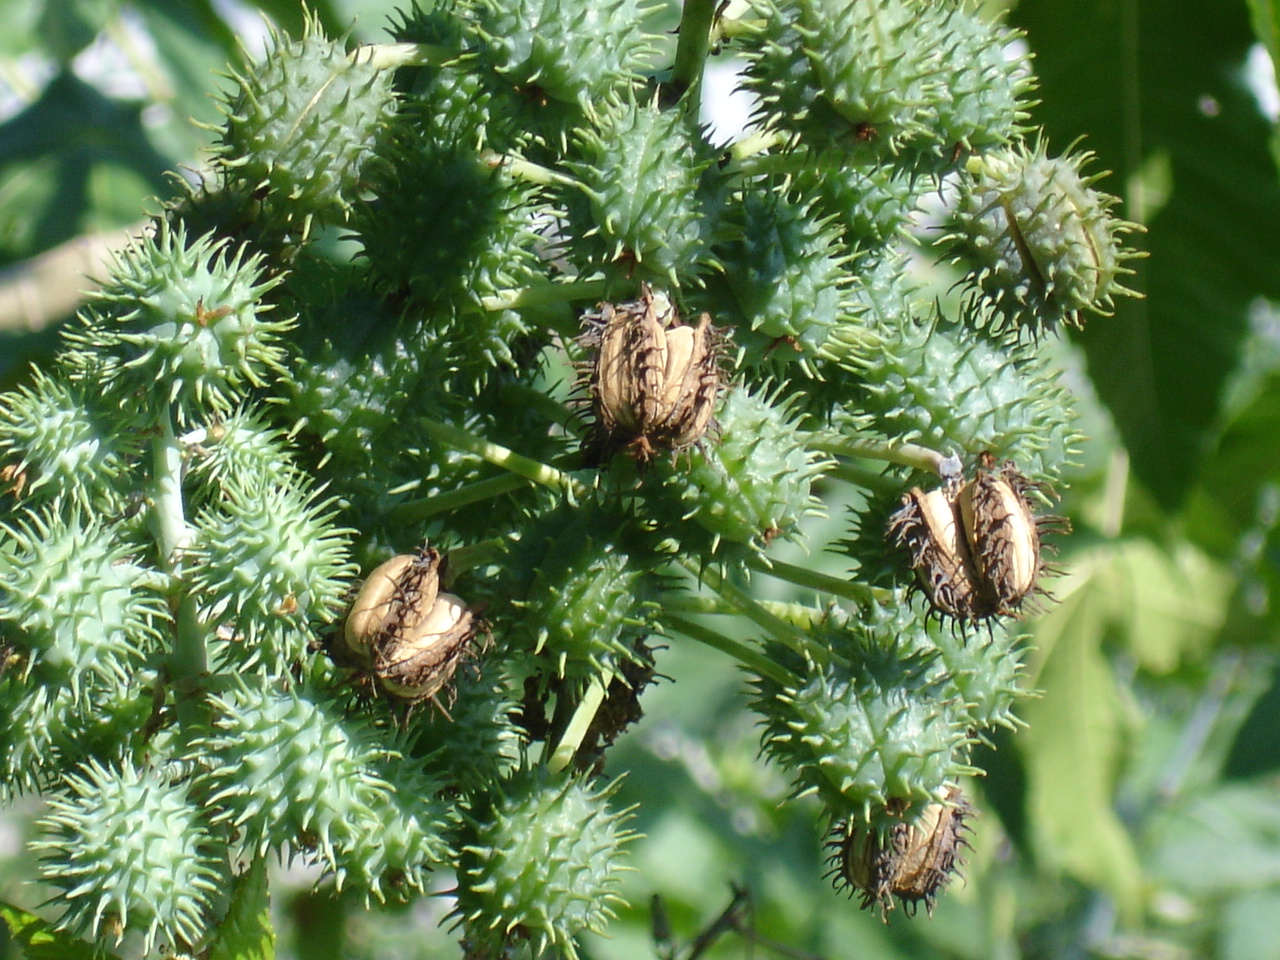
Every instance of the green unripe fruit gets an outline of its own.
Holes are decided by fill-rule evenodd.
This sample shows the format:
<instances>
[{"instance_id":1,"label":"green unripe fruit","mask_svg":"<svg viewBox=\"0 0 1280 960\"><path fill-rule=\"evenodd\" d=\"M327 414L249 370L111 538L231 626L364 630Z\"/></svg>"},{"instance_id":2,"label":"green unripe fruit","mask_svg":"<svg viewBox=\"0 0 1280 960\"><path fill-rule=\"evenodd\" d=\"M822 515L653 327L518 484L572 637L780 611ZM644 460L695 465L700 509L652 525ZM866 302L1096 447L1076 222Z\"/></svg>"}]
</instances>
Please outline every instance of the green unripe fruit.
<instances>
[{"instance_id":1,"label":"green unripe fruit","mask_svg":"<svg viewBox=\"0 0 1280 960\"><path fill-rule=\"evenodd\" d=\"M486 370L513 361L512 342L528 329L519 311L495 304L489 301L535 282L546 274L538 252L544 242L538 231L547 211L539 190L514 178L498 163L489 163L477 153L474 143L445 141L425 135L418 122L426 118L416 110L402 116L397 131L369 171L368 184L377 197L361 207L353 222L378 289L391 300L409 300L409 316L422 318L424 329L439 337L430 351L445 354L455 363Z\"/></svg>"},{"instance_id":2,"label":"green unripe fruit","mask_svg":"<svg viewBox=\"0 0 1280 960\"><path fill-rule=\"evenodd\" d=\"M303 38L295 41L273 33L271 51L244 75L231 74L237 88L226 95L226 118L217 157L228 181L242 184L257 195L265 195L272 216L305 232L311 219L344 221L360 194L362 168L373 153L382 129L395 108L391 71L374 62L368 49L347 53L342 42L327 40L317 22L309 19Z\"/></svg>"},{"instance_id":3,"label":"green unripe fruit","mask_svg":"<svg viewBox=\"0 0 1280 960\"><path fill-rule=\"evenodd\" d=\"M1046 355L1031 343L1001 344L975 335L968 326L938 317L930 321L910 320L896 328L880 327L877 351L865 351L849 364L860 376L856 399L834 418L851 433L873 426L875 435L922 443L934 449L972 457L985 450L1017 461L1032 480L1054 480L1074 455L1079 440L1070 399Z\"/></svg>"},{"instance_id":4,"label":"green unripe fruit","mask_svg":"<svg viewBox=\"0 0 1280 960\"><path fill-rule=\"evenodd\" d=\"M944 798L949 781L967 772L968 718L946 675L935 667L936 651L917 650L873 624L850 623L842 627L828 627L821 636L821 644L832 649L827 662L803 661L778 649L777 656L800 676L798 682L783 684L769 677L757 680L757 696L752 706L763 717L763 751L795 775L795 795L817 794L833 817L869 818L872 810L894 800L906 803Z\"/></svg>"},{"instance_id":5,"label":"green unripe fruit","mask_svg":"<svg viewBox=\"0 0 1280 960\"><path fill-rule=\"evenodd\" d=\"M858 164L850 162L846 154L833 150L823 152L797 176L795 194L813 198L816 213L833 218L844 230L851 246L862 243L878 246L891 243L906 231L918 206L920 196L937 182L931 177L901 171L878 163Z\"/></svg>"},{"instance_id":6,"label":"green unripe fruit","mask_svg":"<svg viewBox=\"0 0 1280 960\"><path fill-rule=\"evenodd\" d=\"M682 274L695 273L701 266L714 262L710 247L718 203L704 181L714 156L710 148L683 110L662 110L655 101L641 102L629 96L599 106L596 121L579 135L580 160L569 164L581 181L588 211L581 196L567 196L572 222L571 247L589 237L590 243L583 249L584 259L632 260L652 277L678 285Z\"/></svg>"},{"instance_id":7,"label":"green unripe fruit","mask_svg":"<svg viewBox=\"0 0 1280 960\"><path fill-rule=\"evenodd\" d=\"M464 929L464 943L476 956L498 956L526 941L535 956L555 955L577 960L576 936L585 931L601 932L622 899L618 896L623 846L635 836L625 828L630 811L613 811L606 805L617 784L598 789L581 779L555 779L543 772L529 770L500 786L501 794L471 814L458 871L457 915Z\"/></svg>"},{"instance_id":8,"label":"green unripe fruit","mask_svg":"<svg viewBox=\"0 0 1280 960\"><path fill-rule=\"evenodd\" d=\"M122 478L133 443L132 438L111 433L100 410L88 404L79 387L36 370L30 385L0 396L0 471L18 495L44 502L59 496L78 507L104 510L119 509L126 482Z\"/></svg>"},{"instance_id":9,"label":"green unripe fruit","mask_svg":"<svg viewBox=\"0 0 1280 960\"><path fill-rule=\"evenodd\" d=\"M177 953L201 941L213 919L211 906L229 880L225 849L211 834L186 781L172 779L158 770L129 763L113 769L91 760L82 773L67 777L68 792L50 798L50 811L39 823L43 837L30 845L40 854L42 879L63 891L55 899L67 907L57 926L77 934L119 944L127 930L141 933L145 954L159 941Z\"/></svg>"},{"instance_id":10,"label":"green unripe fruit","mask_svg":"<svg viewBox=\"0 0 1280 960\"><path fill-rule=\"evenodd\" d=\"M718 431L691 455L689 464L663 464L658 467L668 494L676 496L686 515L715 537L715 541L723 540L762 549L777 537L793 534L802 517L819 512L819 503L811 494L811 483L823 471L824 461L806 446L807 434L795 420L789 401L782 400L777 390L770 395L737 389L728 393L717 413Z\"/></svg>"},{"instance_id":11,"label":"green unripe fruit","mask_svg":"<svg viewBox=\"0 0 1280 960\"><path fill-rule=\"evenodd\" d=\"M826 219L770 190L747 194L741 209L740 237L722 256L728 283L754 337L738 330L734 341L748 347L748 364L756 365L772 355L789 358L812 353L824 344L831 328L852 319L848 263L850 257L837 232Z\"/></svg>"},{"instance_id":12,"label":"green unripe fruit","mask_svg":"<svg viewBox=\"0 0 1280 960\"><path fill-rule=\"evenodd\" d=\"M525 531L509 562L514 577L508 590L516 609L507 621L506 642L546 658L558 676L591 677L620 660L633 657L635 640L655 630L657 585L647 537L630 521L608 509L583 506L553 510Z\"/></svg>"},{"instance_id":13,"label":"green unripe fruit","mask_svg":"<svg viewBox=\"0 0 1280 960\"><path fill-rule=\"evenodd\" d=\"M929 3L920 5L919 39L934 54L939 82L933 89L931 135L944 159L959 146L972 151L1009 142L1026 131L1028 99L1036 86L1026 59L1006 57L1006 53L1021 34L980 15L969 0L955 4Z\"/></svg>"},{"instance_id":14,"label":"green unripe fruit","mask_svg":"<svg viewBox=\"0 0 1280 960\"><path fill-rule=\"evenodd\" d=\"M122 761L151 713L156 671L136 667L128 684L97 679L93 674L80 678L74 690L70 684L56 685L35 676L23 677L21 659L9 659L0 682L0 715L7 719L0 732L0 796L7 798L51 789L80 757L93 756L104 762Z\"/></svg>"},{"instance_id":15,"label":"green unripe fruit","mask_svg":"<svg viewBox=\"0 0 1280 960\"><path fill-rule=\"evenodd\" d=\"M211 646L212 658L237 664L240 669L255 667L278 675L303 658L320 625L336 620L354 568L347 560L346 531L334 527L332 501L310 502L293 486L243 488L236 483L227 489L223 502L203 512L197 520L198 536L188 551L191 585L207 621L223 627Z\"/></svg>"},{"instance_id":16,"label":"green unripe fruit","mask_svg":"<svg viewBox=\"0 0 1280 960\"><path fill-rule=\"evenodd\" d=\"M1091 187L1103 175L1085 176L1081 172L1093 155L1087 153L1050 158L1043 145L1017 146L970 159L960 183L961 193L952 217L948 237L956 260L969 264L969 280L996 312L989 323L998 330L1037 332L1061 323L1082 326L1085 312L1110 314L1116 296L1137 296L1121 284L1122 275L1133 273L1124 262L1139 255L1123 246L1122 236L1138 226L1112 217L1110 209L1118 200Z\"/></svg>"},{"instance_id":17,"label":"green unripe fruit","mask_svg":"<svg viewBox=\"0 0 1280 960\"><path fill-rule=\"evenodd\" d=\"M60 514L55 507L39 514L27 514L24 519L3 530L8 548L0 552L0 621L8 640L31 657L31 668L45 681L67 686L77 698L90 688L126 686L147 655L159 652L162 626L169 618L168 608L160 593L163 578L136 562L121 530L87 519L77 511Z\"/></svg>"},{"instance_id":18,"label":"green unripe fruit","mask_svg":"<svg viewBox=\"0 0 1280 960\"><path fill-rule=\"evenodd\" d=\"M412 771L400 771L401 755L385 734L354 718L342 716L310 690L276 691L266 683L247 681L226 694L212 698L214 717L209 731L192 745L192 758L209 766L203 784L215 822L233 826L246 849L260 853L279 848L304 851L334 875L337 886L353 885L379 901L409 888L422 892L426 873L447 855L447 845L441 837L447 815L434 799L440 788Z\"/></svg>"},{"instance_id":19,"label":"green unripe fruit","mask_svg":"<svg viewBox=\"0 0 1280 960\"><path fill-rule=\"evenodd\" d=\"M66 335L72 349L67 357L72 378L103 392L105 397L149 425L168 422L166 412L172 405L181 424L211 412L228 412L251 388L265 386L270 376L282 373L280 335L293 325L292 320L269 321L262 299L279 279L263 279L260 258L243 256L243 248L232 254L229 242L208 235L189 242L184 228L159 224L156 234L135 241L119 255L110 279L82 311L80 323Z\"/></svg>"},{"instance_id":20,"label":"green unripe fruit","mask_svg":"<svg viewBox=\"0 0 1280 960\"><path fill-rule=\"evenodd\" d=\"M592 105L638 84L649 71L658 38L641 30L641 23L658 9L656 5L634 0L471 0L469 7L475 22L474 31L483 42L479 56L507 81L530 96L534 91L590 114Z\"/></svg>"}]
</instances>

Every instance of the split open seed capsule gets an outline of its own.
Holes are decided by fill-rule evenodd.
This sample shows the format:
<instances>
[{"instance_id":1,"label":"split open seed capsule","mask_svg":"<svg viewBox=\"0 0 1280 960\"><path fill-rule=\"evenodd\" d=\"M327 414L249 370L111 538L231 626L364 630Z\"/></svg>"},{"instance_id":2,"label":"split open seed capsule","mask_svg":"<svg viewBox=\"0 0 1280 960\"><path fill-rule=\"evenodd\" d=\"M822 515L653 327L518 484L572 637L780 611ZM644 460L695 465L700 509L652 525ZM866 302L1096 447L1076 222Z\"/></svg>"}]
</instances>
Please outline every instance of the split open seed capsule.
<instances>
[{"instance_id":1,"label":"split open seed capsule","mask_svg":"<svg viewBox=\"0 0 1280 960\"><path fill-rule=\"evenodd\" d=\"M379 650L373 664L374 672L384 690L393 696L415 703L435 697L451 680L459 664L468 654L476 633L475 612L459 598L449 593L438 593L429 614L410 632L394 634Z\"/></svg>"},{"instance_id":2,"label":"split open seed capsule","mask_svg":"<svg viewBox=\"0 0 1280 960\"><path fill-rule=\"evenodd\" d=\"M420 621L432 611L439 589L439 581L444 565L437 550L427 548L415 554L398 555L378 566L367 578L354 599L344 625L344 638L347 651L365 666L373 662L376 649L391 632L412 632Z\"/></svg>"},{"instance_id":3,"label":"split open seed capsule","mask_svg":"<svg viewBox=\"0 0 1280 960\"><path fill-rule=\"evenodd\" d=\"M662 450L678 450L700 441L711 423L720 382L719 339L708 314L702 314L695 326L683 324L669 299L643 284L640 300L615 305L603 303L598 314L589 315L583 341L596 352L587 374L598 444L606 453L625 448L638 461L646 461Z\"/></svg>"},{"instance_id":4,"label":"split open seed capsule","mask_svg":"<svg viewBox=\"0 0 1280 960\"><path fill-rule=\"evenodd\" d=\"M1044 564L1042 557L1041 530L1046 527L1065 524L1059 518L1035 516L1026 494L1032 485L1009 460L998 467L990 453L982 453L974 479L963 487L958 498L965 534L980 577L1001 614L1017 614L1027 598L1035 592Z\"/></svg>"},{"instance_id":5,"label":"split open seed capsule","mask_svg":"<svg viewBox=\"0 0 1280 960\"><path fill-rule=\"evenodd\" d=\"M440 579L447 563L436 550L427 548L414 555L399 555L376 568L365 582L352 605L343 630L346 649L360 664L369 670L385 693L415 703L436 697L452 679L459 663L469 654L478 628L477 612L457 596L440 591Z\"/></svg>"},{"instance_id":6,"label":"split open seed capsule","mask_svg":"<svg viewBox=\"0 0 1280 960\"><path fill-rule=\"evenodd\" d=\"M974 811L959 789L952 786L945 801L928 804L916 817L891 824L886 828L843 825L833 842L836 852L833 858L836 882L859 892L863 909L879 906L883 915L894 908L894 897L902 902L907 913L912 916L922 902L931 914L937 896L958 871L960 847L967 844L963 833L968 829L965 821Z\"/></svg>"},{"instance_id":7,"label":"split open seed capsule","mask_svg":"<svg viewBox=\"0 0 1280 960\"><path fill-rule=\"evenodd\" d=\"M890 519L888 530L895 542L909 550L919 586L935 609L940 613L964 620L976 620L992 616L996 611L995 603L979 577L964 530L961 515L953 496L948 487L925 492L915 487L903 499L903 505Z\"/></svg>"}]
</instances>

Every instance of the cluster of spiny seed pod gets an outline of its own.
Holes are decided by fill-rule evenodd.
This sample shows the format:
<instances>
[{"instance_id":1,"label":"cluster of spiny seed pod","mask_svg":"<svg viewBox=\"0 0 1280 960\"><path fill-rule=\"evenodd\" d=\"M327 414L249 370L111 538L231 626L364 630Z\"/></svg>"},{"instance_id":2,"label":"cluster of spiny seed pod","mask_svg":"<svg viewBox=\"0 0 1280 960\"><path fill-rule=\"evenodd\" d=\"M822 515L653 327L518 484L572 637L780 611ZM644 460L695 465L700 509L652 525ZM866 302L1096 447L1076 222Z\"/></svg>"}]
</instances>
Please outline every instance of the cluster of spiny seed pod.
<instances>
[{"instance_id":1,"label":"cluster of spiny seed pod","mask_svg":"<svg viewBox=\"0 0 1280 960\"><path fill-rule=\"evenodd\" d=\"M924 491L917 486L904 495L902 507L890 518L888 535L909 550L920 588L936 612L964 621L975 621L997 616L1016 616L1036 590L1045 567L1041 534L1049 530L1064 532L1069 528L1063 518L1036 514L1027 493L1033 486L1009 460L997 467L990 452L982 453L972 480L952 475L942 487Z\"/></svg>"},{"instance_id":2,"label":"cluster of spiny seed pod","mask_svg":"<svg viewBox=\"0 0 1280 960\"><path fill-rule=\"evenodd\" d=\"M369 671L384 692L413 704L428 700L438 703L437 696L450 683L460 663L471 654L479 623L478 611L454 595L440 590L441 579L446 572L447 560L432 548L425 548L414 555L397 555L374 569L355 596L344 623L343 636L346 654Z\"/></svg>"},{"instance_id":3,"label":"cluster of spiny seed pod","mask_svg":"<svg viewBox=\"0 0 1280 960\"><path fill-rule=\"evenodd\" d=\"M1015 727L1022 645L1013 627L1044 574L1035 488L1059 482L1079 436L1043 334L1125 296L1124 224L1076 159L1026 145L1033 77L1008 28L969 0L756 0L740 20L715 23L712 0L685 0L678 57L660 63L668 25L646 0L445 0L400 11L390 24L394 43L349 47L309 21L301 39L275 35L263 59L232 74L212 169L121 257L46 371L0 400L0 499L14 511L0 546L0 617L9 668L0 675L0 771L6 790L51 796L35 845L66 936L218 955L244 904L221 895L242 864L300 854L336 885L374 904L424 895L437 871L457 878L453 917L469 956L576 955L580 935L605 928L619 899L636 781L597 781L663 668L664 648L700 642L751 674L763 752L838 830L837 880L875 904L932 902L955 863L968 806L957 794L986 730ZM698 73L716 37L744 58L744 87L759 97L753 129L733 146L715 145L698 122ZM965 272L963 298L934 297L912 270L924 208L954 183L944 247ZM950 449L993 454L935 491L917 486ZM778 561L784 540L825 553L842 578ZM915 578L936 612L987 627L953 631L910 593ZM478 648L481 610L487 625L484 671L461 667ZM350 663L382 697L352 696ZM819 525L824 515L854 531L846 541Z\"/></svg>"}]
</instances>

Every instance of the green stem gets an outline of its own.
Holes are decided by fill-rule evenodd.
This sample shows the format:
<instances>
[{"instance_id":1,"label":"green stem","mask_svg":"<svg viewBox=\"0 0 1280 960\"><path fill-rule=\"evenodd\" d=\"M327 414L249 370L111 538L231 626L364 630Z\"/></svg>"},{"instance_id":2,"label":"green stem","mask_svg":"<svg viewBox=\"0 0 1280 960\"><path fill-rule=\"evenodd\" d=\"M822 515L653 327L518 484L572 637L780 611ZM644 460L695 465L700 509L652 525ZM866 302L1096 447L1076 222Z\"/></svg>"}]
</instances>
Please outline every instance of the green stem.
<instances>
[{"instance_id":1,"label":"green stem","mask_svg":"<svg viewBox=\"0 0 1280 960\"><path fill-rule=\"evenodd\" d=\"M502 154L489 150L481 152L480 161L492 168L503 167L510 175L527 182L542 185L560 185L584 189L583 184L575 178L539 164L511 154Z\"/></svg>"},{"instance_id":2,"label":"green stem","mask_svg":"<svg viewBox=\"0 0 1280 960\"><path fill-rule=\"evenodd\" d=\"M609 281L602 279L559 282L547 282L482 298L481 303L485 310L494 311L579 301L604 299L608 293Z\"/></svg>"},{"instance_id":3,"label":"green stem","mask_svg":"<svg viewBox=\"0 0 1280 960\"><path fill-rule=\"evenodd\" d=\"M752 647L677 615L667 614L663 619L665 624L694 640L727 654L749 669L761 676L766 676L785 686L798 685L798 679L791 672Z\"/></svg>"},{"instance_id":4,"label":"green stem","mask_svg":"<svg viewBox=\"0 0 1280 960\"><path fill-rule=\"evenodd\" d=\"M663 613L741 616L738 609L722 599L684 594L663 598L662 605ZM803 604L762 600L758 602L762 608L776 617L802 630L810 629L814 623L825 616L824 612Z\"/></svg>"},{"instance_id":5,"label":"green stem","mask_svg":"<svg viewBox=\"0 0 1280 960\"><path fill-rule=\"evenodd\" d=\"M757 558L747 560L748 566L754 570L782 580L827 594L849 600L862 606L877 602L890 602L893 596L891 591L845 580L801 567L775 560L767 561Z\"/></svg>"},{"instance_id":6,"label":"green stem","mask_svg":"<svg viewBox=\"0 0 1280 960\"><path fill-rule=\"evenodd\" d=\"M599 676L593 677L577 706L548 762L549 768L554 772L559 772L565 769L572 760L606 696L608 686L614 675L611 671L605 671Z\"/></svg>"},{"instance_id":7,"label":"green stem","mask_svg":"<svg viewBox=\"0 0 1280 960\"><path fill-rule=\"evenodd\" d=\"M420 423L431 437L456 448L476 454L488 462L541 485L577 497L584 495L586 491L582 485L568 474L540 462L516 453L501 445L485 440L457 427L428 418L422 418Z\"/></svg>"},{"instance_id":8,"label":"green stem","mask_svg":"<svg viewBox=\"0 0 1280 960\"><path fill-rule=\"evenodd\" d=\"M687 92L699 88L710 46L711 34L718 0L684 0L678 34L677 48L670 83L677 100L684 97ZM697 100L696 96L690 99L696 105Z\"/></svg>"},{"instance_id":9,"label":"green stem","mask_svg":"<svg viewBox=\"0 0 1280 960\"><path fill-rule=\"evenodd\" d=\"M485 565L496 560L505 553L507 545L507 538L498 537L450 550L448 554L448 574L451 578L464 571Z\"/></svg>"},{"instance_id":10,"label":"green stem","mask_svg":"<svg viewBox=\"0 0 1280 960\"><path fill-rule=\"evenodd\" d=\"M161 562L167 572L184 588L180 572L181 553L194 537L194 532L187 521L181 483L183 460L182 445L174 435L171 416L166 413L161 419L160 430L153 440L153 469L151 503ZM167 664L168 678L174 692L179 722L188 729L203 718L204 712L200 702L199 690L208 668L205 630L198 615L195 598L188 590L182 589L176 612L174 645Z\"/></svg>"},{"instance_id":11,"label":"green stem","mask_svg":"<svg viewBox=\"0 0 1280 960\"><path fill-rule=\"evenodd\" d=\"M911 443L889 442L879 440L857 439L833 435L816 435L811 445L815 450L854 459L872 459L896 463L939 475L944 476L944 463L954 459L932 449Z\"/></svg>"},{"instance_id":12,"label":"green stem","mask_svg":"<svg viewBox=\"0 0 1280 960\"><path fill-rule=\"evenodd\" d=\"M797 634L795 627L776 616L713 568L709 567L701 571L690 561L681 558L679 563L692 575L705 583L732 607L734 611L750 619L767 632L770 637L803 655L811 652Z\"/></svg>"},{"instance_id":13,"label":"green stem","mask_svg":"<svg viewBox=\"0 0 1280 960\"><path fill-rule=\"evenodd\" d=\"M838 462L826 472L829 477L843 481L860 488L888 494L902 491L901 481L856 464L845 462Z\"/></svg>"},{"instance_id":14,"label":"green stem","mask_svg":"<svg viewBox=\"0 0 1280 960\"><path fill-rule=\"evenodd\" d=\"M529 482L528 478L515 473L505 473L498 476L466 485L451 491L402 503L388 511L386 519L395 524L409 524L442 513L451 511L525 487Z\"/></svg>"},{"instance_id":15,"label":"green stem","mask_svg":"<svg viewBox=\"0 0 1280 960\"><path fill-rule=\"evenodd\" d=\"M404 42L406 43L373 43L360 45L350 55L351 61L356 64L368 63L379 69L393 69L404 66L439 66L457 58L457 53L445 46Z\"/></svg>"}]
</instances>

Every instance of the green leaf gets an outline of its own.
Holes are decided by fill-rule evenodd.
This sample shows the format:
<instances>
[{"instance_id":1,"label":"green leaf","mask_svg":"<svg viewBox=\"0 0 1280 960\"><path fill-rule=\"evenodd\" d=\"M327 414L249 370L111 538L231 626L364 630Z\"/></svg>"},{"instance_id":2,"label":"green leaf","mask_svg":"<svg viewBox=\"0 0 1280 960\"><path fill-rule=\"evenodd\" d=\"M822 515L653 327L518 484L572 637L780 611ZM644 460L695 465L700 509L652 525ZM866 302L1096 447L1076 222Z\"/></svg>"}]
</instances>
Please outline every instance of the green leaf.
<instances>
[{"instance_id":1,"label":"green leaf","mask_svg":"<svg viewBox=\"0 0 1280 960\"><path fill-rule=\"evenodd\" d=\"M106 953L84 941L63 932L53 929L52 925L35 915L5 902L0 902L0 918L13 940L20 944L27 960L115 960L115 955Z\"/></svg>"},{"instance_id":2,"label":"green leaf","mask_svg":"<svg viewBox=\"0 0 1280 960\"><path fill-rule=\"evenodd\" d=\"M1104 0L1024 0L1013 19L1027 31L1040 78L1042 103L1035 113L1058 151L1079 136L1117 176L1100 185L1112 192L1128 191L1127 216L1143 220L1150 231L1142 242L1150 254L1130 283L1146 293L1145 301L1122 300L1113 318L1094 318L1080 337L1097 390L1111 411L1131 456L1135 473L1167 510L1178 505L1194 480L1222 403L1224 386L1238 362L1250 305L1257 296L1280 297L1280 272L1273 269L1280 255L1280 188L1269 151L1270 125L1239 76L1253 38L1244 6L1187 0L1137 0L1123 5Z\"/></svg>"},{"instance_id":3,"label":"green leaf","mask_svg":"<svg viewBox=\"0 0 1280 960\"><path fill-rule=\"evenodd\" d=\"M1280 890L1261 890L1248 893L1229 902L1224 911L1219 938L1219 957L1223 960L1280 960Z\"/></svg>"},{"instance_id":4,"label":"green leaf","mask_svg":"<svg viewBox=\"0 0 1280 960\"><path fill-rule=\"evenodd\" d=\"M275 933L271 923L269 887L265 860L260 857L254 860L248 870L235 879L230 907L219 928L217 936L208 953L208 960L275 960Z\"/></svg>"},{"instance_id":5,"label":"green leaf","mask_svg":"<svg viewBox=\"0 0 1280 960\"><path fill-rule=\"evenodd\" d=\"M1030 728L1016 739L1027 771L1030 833L1043 860L1079 880L1108 891L1128 918L1139 916L1142 876L1133 842L1112 805L1121 758L1124 724L1116 682L1100 646L1115 604L1106 584L1110 567L1105 550L1075 563L1077 573L1054 589L1065 599L1036 626L1035 644L1045 656L1038 678L1043 697L1030 703L1023 712Z\"/></svg>"},{"instance_id":6,"label":"green leaf","mask_svg":"<svg viewBox=\"0 0 1280 960\"><path fill-rule=\"evenodd\" d=\"M62 72L49 83L38 100L0 126L0 176L7 187L0 195L0 224L6 225L0 243L3 259L15 259L34 254L76 236L87 225L99 226L91 201L100 172L118 167L133 173L114 179L117 186L129 182L138 190L131 202L120 196L113 200L116 209L140 210L146 195L170 192L164 175L169 162L152 147L141 121L141 104L124 104L107 97L69 72Z\"/></svg>"}]
</instances>

